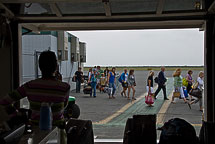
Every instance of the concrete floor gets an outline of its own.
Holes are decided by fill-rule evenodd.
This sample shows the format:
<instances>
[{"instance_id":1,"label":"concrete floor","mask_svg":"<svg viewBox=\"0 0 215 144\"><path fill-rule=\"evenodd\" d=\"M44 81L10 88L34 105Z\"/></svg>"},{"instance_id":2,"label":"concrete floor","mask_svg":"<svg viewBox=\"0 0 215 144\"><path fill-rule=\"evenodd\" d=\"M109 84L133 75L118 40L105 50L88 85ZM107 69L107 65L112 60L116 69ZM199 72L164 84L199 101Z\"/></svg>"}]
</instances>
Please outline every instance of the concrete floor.
<instances>
[{"instance_id":1,"label":"concrete floor","mask_svg":"<svg viewBox=\"0 0 215 144\"><path fill-rule=\"evenodd\" d=\"M117 91L115 99L108 99L108 95L105 93L101 93L97 92L97 98L92 98L87 95L83 94L83 92L77 94L71 91L71 95L76 97L78 101L76 101L79 106L81 110L81 114L80 119L87 119L92 120L93 124L94 132L96 139L122 139L124 132L125 124L128 117L132 117L133 114L158 114L163 104L163 93L161 92L159 93L158 98L155 103L153 108L148 108L144 102L144 94L146 91L146 80L148 75L148 71L136 71L135 73L137 86L136 87L136 92L135 96L138 98L137 102L132 102L128 100L120 95L121 85ZM176 104L169 104L166 111L163 115L163 122L167 121L172 118L177 117L182 118L195 125L195 127L198 135L201 124L201 118L202 113L198 109L198 104L193 105L191 111L188 107L182 100L176 100ZM173 91L173 80L171 79L173 71L166 71L165 74L169 79L167 85L167 94L171 96L171 92ZM194 71L193 78L196 79L197 77L198 71ZM160 132L161 131L157 131L157 137L159 140ZM186 72L182 72L182 76L186 76ZM161 124L157 124L157 127L162 126L162 122ZM155 72L155 76L158 74Z\"/></svg>"}]
</instances>

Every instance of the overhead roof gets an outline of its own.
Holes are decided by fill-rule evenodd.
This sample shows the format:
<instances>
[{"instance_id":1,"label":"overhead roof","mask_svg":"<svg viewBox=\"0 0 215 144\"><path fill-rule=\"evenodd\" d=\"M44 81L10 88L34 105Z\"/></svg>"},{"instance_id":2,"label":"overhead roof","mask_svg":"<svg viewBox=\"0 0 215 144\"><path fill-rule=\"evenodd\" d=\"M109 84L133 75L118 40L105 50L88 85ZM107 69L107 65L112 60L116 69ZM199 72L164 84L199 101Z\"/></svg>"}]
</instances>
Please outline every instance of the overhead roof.
<instances>
[{"instance_id":1,"label":"overhead roof","mask_svg":"<svg viewBox=\"0 0 215 144\"><path fill-rule=\"evenodd\" d=\"M163 28L201 28L204 23L204 17L206 13L205 6L204 4L205 0L0 0L0 9L4 10L7 15L16 19L26 27L35 31L52 30L86 30L109 29L140 29ZM5 13L0 11L3 15Z\"/></svg>"}]
</instances>

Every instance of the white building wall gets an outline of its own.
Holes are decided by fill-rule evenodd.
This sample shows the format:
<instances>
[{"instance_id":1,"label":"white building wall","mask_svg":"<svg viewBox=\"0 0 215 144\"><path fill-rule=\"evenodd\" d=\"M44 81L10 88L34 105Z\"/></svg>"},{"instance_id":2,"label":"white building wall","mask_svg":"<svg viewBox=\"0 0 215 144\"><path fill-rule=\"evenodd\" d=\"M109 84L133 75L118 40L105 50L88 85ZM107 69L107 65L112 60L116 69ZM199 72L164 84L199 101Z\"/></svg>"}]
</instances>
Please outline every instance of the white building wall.
<instances>
[{"instance_id":1,"label":"white building wall","mask_svg":"<svg viewBox=\"0 0 215 144\"><path fill-rule=\"evenodd\" d=\"M57 56L57 37L50 35L24 35L22 38L22 46L23 66L23 83L36 78L35 70L35 66L36 62L35 63L36 51L41 52L45 50L50 50L55 52ZM72 77L77 70L78 68L78 62L71 62L71 51L70 47L71 45L69 41L68 48L68 61L63 61L59 62L60 70L61 75L62 73L63 80L64 82L68 82L70 84L71 88L71 90L75 89L75 84L76 83L72 82Z\"/></svg>"}]
</instances>

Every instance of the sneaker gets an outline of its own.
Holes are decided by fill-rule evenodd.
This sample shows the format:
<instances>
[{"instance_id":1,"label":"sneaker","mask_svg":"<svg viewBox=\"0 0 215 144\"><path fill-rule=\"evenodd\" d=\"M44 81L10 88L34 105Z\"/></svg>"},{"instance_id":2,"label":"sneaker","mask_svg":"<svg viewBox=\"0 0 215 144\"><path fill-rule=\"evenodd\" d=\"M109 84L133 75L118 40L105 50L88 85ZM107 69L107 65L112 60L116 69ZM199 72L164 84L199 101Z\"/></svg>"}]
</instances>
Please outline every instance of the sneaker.
<instances>
[{"instance_id":1,"label":"sneaker","mask_svg":"<svg viewBox=\"0 0 215 144\"><path fill-rule=\"evenodd\" d=\"M170 100L168 98L164 98L164 100Z\"/></svg>"}]
</instances>

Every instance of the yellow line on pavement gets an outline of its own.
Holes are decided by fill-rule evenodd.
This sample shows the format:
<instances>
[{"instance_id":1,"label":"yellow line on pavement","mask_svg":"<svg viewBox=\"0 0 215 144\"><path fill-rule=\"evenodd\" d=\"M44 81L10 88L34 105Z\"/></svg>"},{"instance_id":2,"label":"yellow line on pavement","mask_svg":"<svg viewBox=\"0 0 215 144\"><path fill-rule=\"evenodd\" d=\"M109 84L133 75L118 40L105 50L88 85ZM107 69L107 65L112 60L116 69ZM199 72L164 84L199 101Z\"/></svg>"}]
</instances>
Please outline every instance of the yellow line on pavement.
<instances>
[{"instance_id":1,"label":"yellow line on pavement","mask_svg":"<svg viewBox=\"0 0 215 144\"><path fill-rule=\"evenodd\" d=\"M164 122L165 114L168 108L171 103L171 100L170 100L173 93L173 91L169 94L168 98L170 99L165 101L164 102L160 110L157 114L157 124L163 124Z\"/></svg>"},{"instance_id":2,"label":"yellow line on pavement","mask_svg":"<svg viewBox=\"0 0 215 144\"><path fill-rule=\"evenodd\" d=\"M146 92L143 94L135 100L132 100L131 98L131 102L122 107L122 108L110 116L98 122L93 122L93 124L105 124L112 120L114 118L126 111L126 110L134 104L138 102L140 100L144 98L145 98L145 97L147 94L147 92ZM158 86L157 85L152 88L155 89L158 87Z\"/></svg>"},{"instance_id":3,"label":"yellow line on pavement","mask_svg":"<svg viewBox=\"0 0 215 144\"><path fill-rule=\"evenodd\" d=\"M105 119L98 122L93 122L93 124L105 124L112 120L112 119L116 117L127 110L129 107L136 103L143 98L144 98L147 93L148 92L145 93L139 97L135 100L131 100L131 101L132 102L128 103L119 110L110 116L106 118Z\"/></svg>"}]
</instances>

